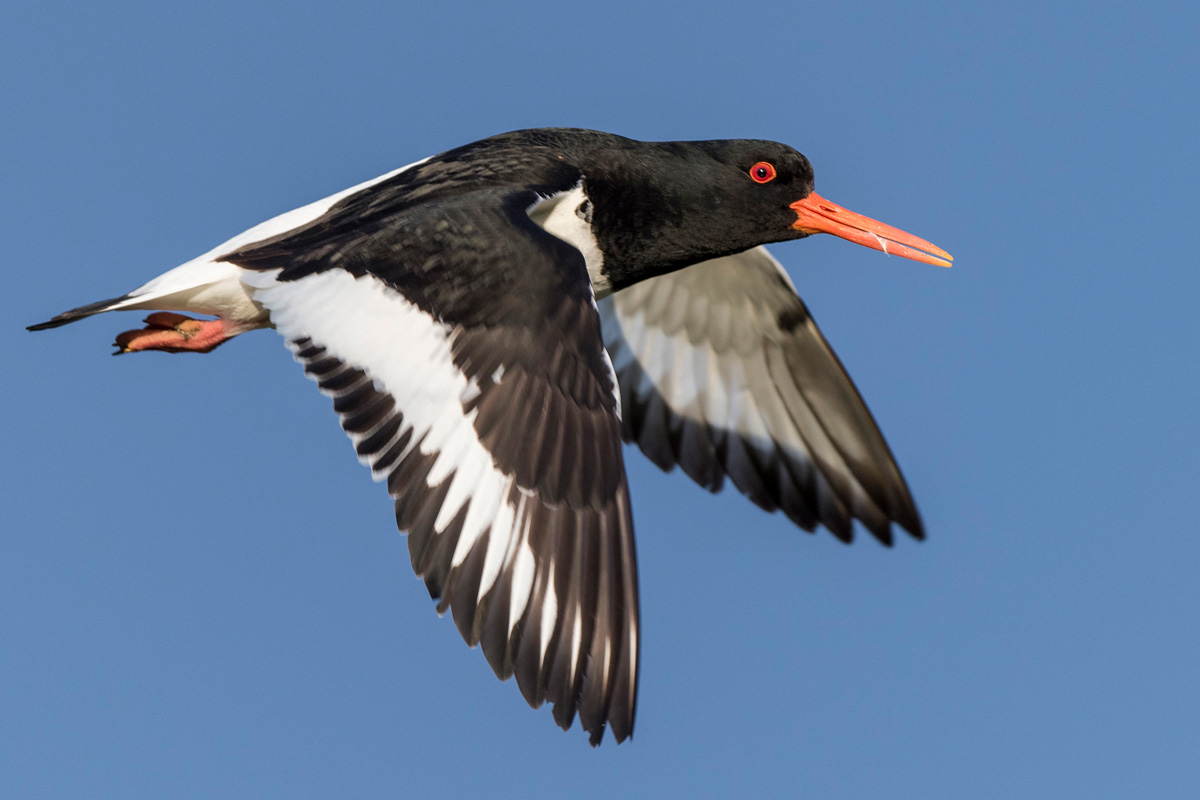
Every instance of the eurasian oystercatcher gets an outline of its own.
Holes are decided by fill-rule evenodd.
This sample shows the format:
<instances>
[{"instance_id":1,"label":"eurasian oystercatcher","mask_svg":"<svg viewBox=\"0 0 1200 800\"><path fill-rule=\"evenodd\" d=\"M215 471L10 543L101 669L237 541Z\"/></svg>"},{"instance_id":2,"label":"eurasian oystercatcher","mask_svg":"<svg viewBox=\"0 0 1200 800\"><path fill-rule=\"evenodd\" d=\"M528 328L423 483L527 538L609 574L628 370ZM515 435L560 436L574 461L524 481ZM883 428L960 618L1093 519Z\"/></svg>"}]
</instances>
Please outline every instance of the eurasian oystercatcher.
<instances>
[{"instance_id":1,"label":"eurasian oystercatcher","mask_svg":"<svg viewBox=\"0 0 1200 800\"><path fill-rule=\"evenodd\" d=\"M825 232L914 261L950 266L950 255L924 240L841 208L814 194L811 163L791 147L767 141L642 142L588 130L542 129L505 133L434 156L267 221L120 297L70 310L29 330L52 328L107 310L152 309L146 328L118 335L118 351L206 352L246 330L273 326L333 405L362 462L387 486L416 571L471 645L479 644L499 678L512 676L532 707L551 700L555 719L565 730L577 714L596 745L608 724L618 742L632 733L636 695L639 614L634 541L621 441L631 441L665 471L678 466L701 486L717 492L726 477L755 503L811 530L819 523L848 543L854 517L882 543L891 544L891 522L922 539L922 523L895 461L867 408L784 272L761 245ZM215 316L200 321L172 311Z\"/></svg>"}]
</instances>

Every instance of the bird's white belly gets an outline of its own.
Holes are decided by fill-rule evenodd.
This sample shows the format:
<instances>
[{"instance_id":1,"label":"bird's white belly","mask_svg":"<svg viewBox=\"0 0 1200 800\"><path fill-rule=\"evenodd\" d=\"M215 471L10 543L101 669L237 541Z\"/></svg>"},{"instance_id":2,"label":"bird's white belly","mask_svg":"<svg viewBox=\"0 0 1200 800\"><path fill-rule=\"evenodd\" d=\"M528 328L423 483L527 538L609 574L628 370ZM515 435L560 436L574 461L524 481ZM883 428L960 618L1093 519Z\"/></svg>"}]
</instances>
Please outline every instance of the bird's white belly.
<instances>
[{"instance_id":1,"label":"bird's white belly","mask_svg":"<svg viewBox=\"0 0 1200 800\"><path fill-rule=\"evenodd\" d=\"M148 309L185 312L217 316L235 322L265 324L269 315L254 299L255 289L241 280L249 271L225 262L191 262L169 272L134 293L133 298L120 305L122 309Z\"/></svg>"}]
</instances>

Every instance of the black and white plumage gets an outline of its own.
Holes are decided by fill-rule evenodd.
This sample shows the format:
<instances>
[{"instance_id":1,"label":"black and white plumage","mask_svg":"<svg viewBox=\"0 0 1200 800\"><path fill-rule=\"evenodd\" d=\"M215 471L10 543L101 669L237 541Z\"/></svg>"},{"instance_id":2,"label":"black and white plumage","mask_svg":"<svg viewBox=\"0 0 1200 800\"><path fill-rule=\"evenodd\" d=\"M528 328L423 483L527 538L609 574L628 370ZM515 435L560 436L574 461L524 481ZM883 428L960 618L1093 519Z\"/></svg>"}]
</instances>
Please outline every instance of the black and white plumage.
<instances>
[{"instance_id":1,"label":"black and white plumage","mask_svg":"<svg viewBox=\"0 0 1200 800\"><path fill-rule=\"evenodd\" d=\"M920 539L922 526L899 469L864 404L779 265L758 245L825 232L918 260L947 264L946 254L920 239L843 210L812 193L812 170L804 156L781 144L753 141L644 143L594 131L550 129L512 132L451 150L268 221L121 297L69 311L30 329L53 327L108 310L149 309L214 315L215 321L154 313L147 328L118 336L119 350L207 351L246 330L273 325L334 407L361 460L388 487L418 575L470 644L479 644L498 677L513 676L529 704L553 703L555 720L566 729L577 714L595 744L609 725L618 741L632 734L638 669L637 563L620 440L634 441L661 468L676 466L714 492L727 477L754 502L812 530L819 522L849 542L854 518L886 544L894 521Z\"/></svg>"},{"instance_id":2,"label":"black and white plumage","mask_svg":"<svg viewBox=\"0 0 1200 800\"><path fill-rule=\"evenodd\" d=\"M854 517L885 545L892 542L890 523L894 520L919 539L923 534L921 521L892 455L858 392L777 261L761 247L644 281L600 302L606 346L614 362L622 392L623 434L665 471L677 465L700 485L717 492L727 476L742 493L768 511L780 510L807 531L821 523L843 541L851 542Z\"/></svg>"}]
</instances>

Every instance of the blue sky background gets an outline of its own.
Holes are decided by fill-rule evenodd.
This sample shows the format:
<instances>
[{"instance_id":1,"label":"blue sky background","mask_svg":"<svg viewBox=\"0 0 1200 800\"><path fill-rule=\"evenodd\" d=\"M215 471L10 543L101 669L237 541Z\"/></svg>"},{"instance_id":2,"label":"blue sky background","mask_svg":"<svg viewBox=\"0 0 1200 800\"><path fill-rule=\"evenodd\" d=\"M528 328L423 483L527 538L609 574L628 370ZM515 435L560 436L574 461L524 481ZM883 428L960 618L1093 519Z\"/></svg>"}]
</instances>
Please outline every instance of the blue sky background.
<instances>
[{"instance_id":1,"label":"blue sky background","mask_svg":"<svg viewBox=\"0 0 1200 800\"><path fill-rule=\"evenodd\" d=\"M0 797L779 797L834 798L1194 797L1200 778L1200 593L1197 191L1200 123L1200 16L1194 3L525 3L520 11L483 3L37 3L0 11L0 220L5 282L0 297L0 582ZM357 464L327 405L269 331L246 336L208 356L108 357L111 338L139 319L115 314L35 336L22 327L79 304L120 294L259 221L421 157L506 129L555 125L594 127L645 139L774 138L810 156L824 197L932 240L956 255L954 270L914 264L824 236L774 248L879 419L913 489L930 539L844 547L825 531L811 537L732 493L713 497L627 451L639 544L644 640L638 727L633 742L591 750L578 728L565 735L506 686L434 611L393 526L389 501Z\"/></svg>"}]
</instances>

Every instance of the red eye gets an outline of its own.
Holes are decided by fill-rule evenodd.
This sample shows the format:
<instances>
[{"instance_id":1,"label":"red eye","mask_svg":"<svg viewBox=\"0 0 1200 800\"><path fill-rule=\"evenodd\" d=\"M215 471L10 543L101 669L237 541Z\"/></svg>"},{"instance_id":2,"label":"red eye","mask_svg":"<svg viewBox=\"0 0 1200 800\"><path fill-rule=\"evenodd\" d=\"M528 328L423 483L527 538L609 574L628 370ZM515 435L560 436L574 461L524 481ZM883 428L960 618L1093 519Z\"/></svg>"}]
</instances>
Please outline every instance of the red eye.
<instances>
[{"instance_id":1,"label":"red eye","mask_svg":"<svg viewBox=\"0 0 1200 800\"><path fill-rule=\"evenodd\" d=\"M757 163L750 168L749 173L753 180L760 184L769 182L775 178L777 173L775 167L768 162L762 161Z\"/></svg>"}]
</instances>

